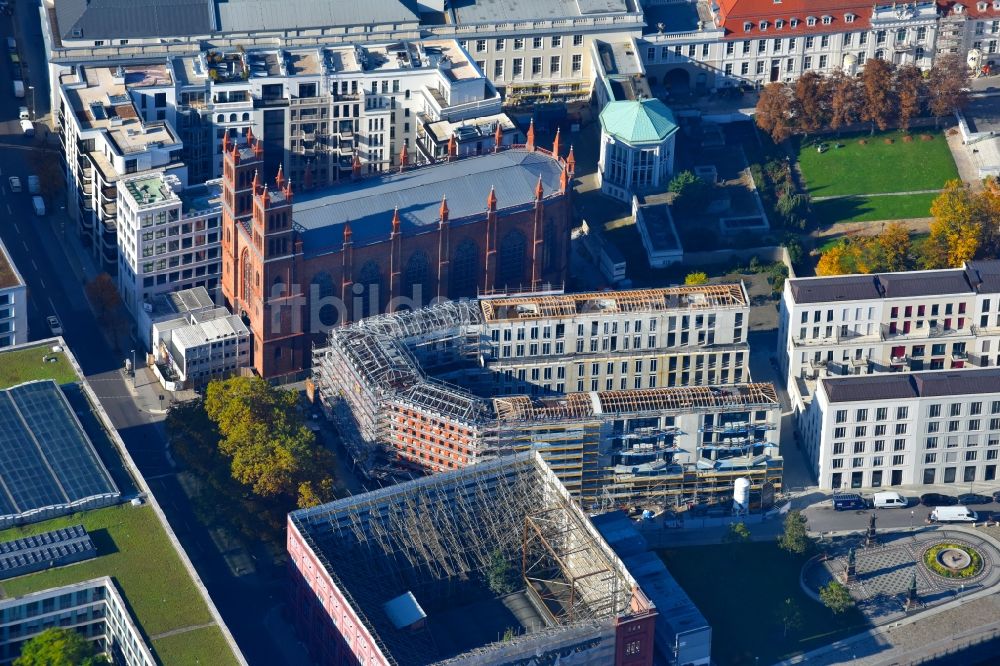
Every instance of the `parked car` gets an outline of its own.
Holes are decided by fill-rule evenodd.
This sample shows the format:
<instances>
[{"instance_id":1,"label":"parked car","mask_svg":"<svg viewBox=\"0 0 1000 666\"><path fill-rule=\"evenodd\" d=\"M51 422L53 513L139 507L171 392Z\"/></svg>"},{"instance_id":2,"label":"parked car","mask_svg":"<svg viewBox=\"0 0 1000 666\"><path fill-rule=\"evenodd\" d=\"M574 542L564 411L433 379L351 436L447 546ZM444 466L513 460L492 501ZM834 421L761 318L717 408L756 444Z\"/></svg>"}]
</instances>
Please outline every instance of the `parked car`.
<instances>
[{"instance_id":1,"label":"parked car","mask_svg":"<svg viewBox=\"0 0 1000 666\"><path fill-rule=\"evenodd\" d=\"M958 503L962 505L975 505L988 504L993 502L993 498L987 495L972 493L964 493L966 494L959 495L957 499Z\"/></svg>"},{"instance_id":2,"label":"parked car","mask_svg":"<svg viewBox=\"0 0 1000 666\"><path fill-rule=\"evenodd\" d=\"M907 507L908 503L906 499L896 492L878 492L873 495L872 503L875 508L903 508Z\"/></svg>"},{"instance_id":3,"label":"parked car","mask_svg":"<svg viewBox=\"0 0 1000 666\"><path fill-rule=\"evenodd\" d=\"M30 114L27 106L20 106L19 109L19 120L30 120Z\"/></svg>"},{"instance_id":4,"label":"parked car","mask_svg":"<svg viewBox=\"0 0 1000 666\"><path fill-rule=\"evenodd\" d=\"M920 503L926 506L930 506L934 507L941 506L953 506L958 504L959 500L955 497L937 493L928 493L920 496Z\"/></svg>"},{"instance_id":5,"label":"parked car","mask_svg":"<svg viewBox=\"0 0 1000 666\"><path fill-rule=\"evenodd\" d=\"M11 191L16 193L22 191L22 186L20 178L16 176L9 177L9 184Z\"/></svg>"},{"instance_id":6,"label":"parked car","mask_svg":"<svg viewBox=\"0 0 1000 666\"><path fill-rule=\"evenodd\" d=\"M63 330L61 324L58 318L54 315L47 317L47 322L51 332L53 336L63 335Z\"/></svg>"},{"instance_id":7,"label":"parked car","mask_svg":"<svg viewBox=\"0 0 1000 666\"><path fill-rule=\"evenodd\" d=\"M20 120L20 125L23 133L27 136L35 136L35 129L33 123L29 120Z\"/></svg>"},{"instance_id":8,"label":"parked car","mask_svg":"<svg viewBox=\"0 0 1000 666\"><path fill-rule=\"evenodd\" d=\"M978 514L964 506L950 506L946 507L936 507L929 517L932 522L974 522L978 520Z\"/></svg>"},{"instance_id":9,"label":"parked car","mask_svg":"<svg viewBox=\"0 0 1000 666\"><path fill-rule=\"evenodd\" d=\"M997 503L1000 503L1000 491L998 491L993 494L993 501Z\"/></svg>"},{"instance_id":10,"label":"parked car","mask_svg":"<svg viewBox=\"0 0 1000 666\"><path fill-rule=\"evenodd\" d=\"M838 511L851 510L863 510L868 508L869 504L867 500L860 495L851 493L836 494L832 499L834 509Z\"/></svg>"}]
</instances>

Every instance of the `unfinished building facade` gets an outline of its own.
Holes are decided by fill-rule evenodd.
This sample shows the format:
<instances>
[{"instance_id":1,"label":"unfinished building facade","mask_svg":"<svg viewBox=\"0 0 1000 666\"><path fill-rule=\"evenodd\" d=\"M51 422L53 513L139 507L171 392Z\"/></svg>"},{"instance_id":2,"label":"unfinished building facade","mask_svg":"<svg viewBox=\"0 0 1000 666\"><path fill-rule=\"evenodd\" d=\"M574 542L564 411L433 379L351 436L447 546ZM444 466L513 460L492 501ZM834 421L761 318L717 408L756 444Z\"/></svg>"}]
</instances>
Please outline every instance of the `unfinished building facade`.
<instances>
[{"instance_id":1,"label":"unfinished building facade","mask_svg":"<svg viewBox=\"0 0 1000 666\"><path fill-rule=\"evenodd\" d=\"M397 464L431 473L452 470L517 451L536 448L571 493L587 506L669 505L726 498L736 477L748 477L756 490L781 488L782 462L777 453L781 407L772 385L746 382L744 332L746 294L741 284L572 295L541 294L441 303L423 309L370 318L330 332L329 346L315 351L314 378L323 407L336 420L350 450L363 469L371 471L386 454ZM568 383L557 381L561 372L577 366L598 366L597 377ZM694 384L694 371L699 381L728 379L719 386ZM651 375L673 364L691 369ZM506 357L507 337L516 351Z\"/></svg>"},{"instance_id":2,"label":"unfinished building facade","mask_svg":"<svg viewBox=\"0 0 1000 666\"><path fill-rule=\"evenodd\" d=\"M581 665L650 666L654 655L656 609L630 573L536 453L524 453L468 468L412 481L289 514L287 545L293 582L291 606L314 659L318 664L415 665L439 664L453 666L524 663L555 663Z\"/></svg>"}]
</instances>

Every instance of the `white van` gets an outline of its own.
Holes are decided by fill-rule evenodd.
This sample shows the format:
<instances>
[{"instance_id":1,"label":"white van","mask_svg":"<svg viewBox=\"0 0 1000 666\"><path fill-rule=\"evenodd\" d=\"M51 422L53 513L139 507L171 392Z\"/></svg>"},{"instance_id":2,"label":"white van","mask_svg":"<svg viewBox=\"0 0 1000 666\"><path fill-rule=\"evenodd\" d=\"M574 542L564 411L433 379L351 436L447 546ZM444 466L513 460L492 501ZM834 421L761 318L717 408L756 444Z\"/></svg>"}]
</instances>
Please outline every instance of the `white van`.
<instances>
[{"instance_id":1,"label":"white van","mask_svg":"<svg viewBox=\"0 0 1000 666\"><path fill-rule=\"evenodd\" d=\"M877 509L880 508L905 508L908 504L907 500L898 493L894 492L878 492L873 494L873 507Z\"/></svg>"},{"instance_id":2,"label":"white van","mask_svg":"<svg viewBox=\"0 0 1000 666\"><path fill-rule=\"evenodd\" d=\"M978 518L977 513L964 506L951 506L949 507L935 507L930 516L932 522L975 522Z\"/></svg>"}]
</instances>

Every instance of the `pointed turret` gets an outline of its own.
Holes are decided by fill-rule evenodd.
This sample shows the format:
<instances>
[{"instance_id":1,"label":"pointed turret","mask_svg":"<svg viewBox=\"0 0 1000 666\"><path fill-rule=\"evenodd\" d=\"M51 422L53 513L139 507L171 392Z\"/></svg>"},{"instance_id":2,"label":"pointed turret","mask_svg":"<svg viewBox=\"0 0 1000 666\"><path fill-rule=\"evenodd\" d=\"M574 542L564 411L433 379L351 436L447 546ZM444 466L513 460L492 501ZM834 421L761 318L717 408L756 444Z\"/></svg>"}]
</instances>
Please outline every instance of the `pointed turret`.
<instances>
[{"instance_id":1,"label":"pointed turret","mask_svg":"<svg viewBox=\"0 0 1000 666\"><path fill-rule=\"evenodd\" d=\"M259 190L259 175L258 170L255 169L253 178L252 183L252 191L254 195L258 194Z\"/></svg>"},{"instance_id":2,"label":"pointed turret","mask_svg":"<svg viewBox=\"0 0 1000 666\"><path fill-rule=\"evenodd\" d=\"M357 178L361 176L361 169L362 165L358 154L355 150L353 157L352 164L352 173L353 177Z\"/></svg>"},{"instance_id":3,"label":"pointed turret","mask_svg":"<svg viewBox=\"0 0 1000 666\"><path fill-rule=\"evenodd\" d=\"M288 179L283 189L283 193L287 202L291 203L293 196L292 182L291 179Z\"/></svg>"},{"instance_id":4,"label":"pointed turret","mask_svg":"<svg viewBox=\"0 0 1000 666\"><path fill-rule=\"evenodd\" d=\"M560 151L560 130L561 129L557 128L553 144L552 151L553 156L559 157Z\"/></svg>"},{"instance_id":5,"label":"pointed turret","mask_svg":"<svg viewBox=\"0 0 1000 666\"><path fill-rule=\"evenodd\" d=\"M223 149L223 153L228 152L229 148L229 134L226 130L223 135L223 139L222 143Z\"/></svg>"},{"instance_id":6,"label":"pointed turret","mask_svg":"<svg viewBox=\"0 0 1000 666\"><path fill-rule=\"evenodd\" d=\"M533 117L529 123L529 127L526 134L526 148L530 151L534 151L535 147L535 130L534 128Z\"/></svg>"},{"instance_id":7,"label":"pointed turret","mask_svg":"<svg viewBox=\"0 0 1000 666\"><path fill-rule=\"evenodd\" d=\"M497 197L495 192L495 188L491 186L490 192L488 196L487 203L488 210L493 211L497 210Z\"/></svg>"},{"instance_id":8,"label":"pointed turret","mask_svg":"<svg viewBox=\"0 0 1000 666\"><path fill-rule=\"evenodd\" d=\"M503 129L502 124L499 120L496 125L495 136L494 134L495 144L495 151L499 152L503 145Z\"/></svg>"},{"instance_id":9,"label":"pointed turret","mask_svg":"<svg viewBox=\"0 0 1000 666\"><path fill-rule=\"evenodd\" d=\"M283 169L283 165L279 164L279 166L276 177L275 181L278 188L280 189L283 187L284 181Z\"/></svg>"},{"instance_id":10,"label":"pointed turret","mask_svg":"<svg viewBox=\"0 0 1000 666\"><path fill-rule=\"evenodd\" d=\"M449 138L447 150L448 150L448 161L452 161L457 158L457 139L453 133Z\"/></svg>"},{"instance_id":11,"label":"pointed turret","mask_svg":"<svg viewBox=\"0 0 1000 666\"><path fill-rule=\"evenodd\" d=\"M399 233L400 227L400 222L398 206L395 206L392 221L392 235L395 236Z\"/></svg>"},{"instance_id":12,"label":"pointed turret","mask_svg":"<svg viewBox=\"0 0 1000 666\"><path fill-rule=\"evenodd\" d=\"M566 159L566 165L571 175L575 175L575 159L574 152L572 144L568 155Z\"/></svg>"},{"instance_id":13,"label":"pointed turret","mask_svg":"<svg viewBox=\"0 0 1000 666\"><path fill-rule=\"evenodd\" d=\"M352 232L350 222L345 222L343 232L343 240L344 244L352 243Z\"/></svg>"},{"instance_id":14,"label":"pointed turret","mask_svg":"<svg viewBox=\"0 0 1000 666\"><path fill-rule=\"evenodd\" d=\"M541 174L540 173L535 190L535 196L536 200L541 200L544 195L543 183Z\"/></svg>"},{"instance_id":15,"label":"pointed turret","mask_svg":"<svg viewBox=\"0 0 1000 666\"><path fill-rule=\"evenodd\" d=\"M561 172L560 179L561 192L565 193L569 190L570 182L570 175L568 169L564 168Z\"/></svg>"},{"instance_id":16,"label":"pointed turret","mask_svg":"<svg viewBox=\"0 0 1000 666\"><path fill-rule=\"evenodd\" d=\"M404 144L400 152L399 158L400 162L400 171L402 172L408 165L408 150L406 145Z\"/></svg>"},{"instance_id":17,"label":"pointed turret","mask_svg":"<svg viewBox=\"0 0 1000 666\"><path fill-rule=\"evenodd\" d=\"M247 126L246 136L248 144L252 145L254 142L254 137L251 126Z\"/></svg>"},{"instance_id":18,"label":"pointed turret","mask_svg":"<svg viewBox=\"0 0 1000 666\"><path fill-rule=\"evenodd\" d=\"M268 185L265 183L263 187L263 191L261 195L261 201L265 208L269 206L270 202L270 194L268 190Z\"/></svg>"}]
</instances>

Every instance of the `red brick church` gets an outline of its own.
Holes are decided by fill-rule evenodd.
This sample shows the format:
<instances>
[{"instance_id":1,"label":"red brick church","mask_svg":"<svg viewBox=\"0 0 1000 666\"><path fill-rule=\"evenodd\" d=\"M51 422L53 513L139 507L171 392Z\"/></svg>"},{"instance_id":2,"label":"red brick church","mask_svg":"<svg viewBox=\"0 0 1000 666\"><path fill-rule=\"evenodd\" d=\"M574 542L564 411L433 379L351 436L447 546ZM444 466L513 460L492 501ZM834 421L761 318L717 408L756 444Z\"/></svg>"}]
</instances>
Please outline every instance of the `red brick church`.
<instances>
[{"instance_id":1,"label":"red brick church","mask_svg":"<svg viewBox=\"0 0 1000 666\"><path fill-rule=\"evenodd\" d=\"M251 135L223 141L223 293L231 310L246 317L253 335L252 366L262 377L274 377L297 372L308 366L312 342L321 343L328 327L382 312L425 305L435 298L458 298L505 289L524 290L563 283L567 272L574 154L561 158L558 132L551 152L534 146L534 129L529 128L526 144L459 160L450 144L448 161L412 168L404 146L397 173L361 178L357 162L352 183L312 191L308 170L302 188L293 188L280 169L272 182L265 182L262 141Z\"/></svg>"}]
</instances>

